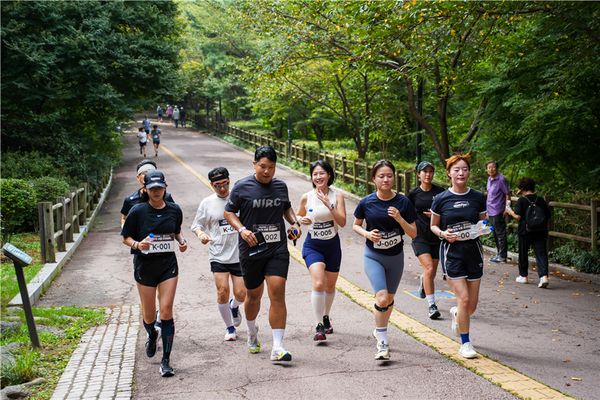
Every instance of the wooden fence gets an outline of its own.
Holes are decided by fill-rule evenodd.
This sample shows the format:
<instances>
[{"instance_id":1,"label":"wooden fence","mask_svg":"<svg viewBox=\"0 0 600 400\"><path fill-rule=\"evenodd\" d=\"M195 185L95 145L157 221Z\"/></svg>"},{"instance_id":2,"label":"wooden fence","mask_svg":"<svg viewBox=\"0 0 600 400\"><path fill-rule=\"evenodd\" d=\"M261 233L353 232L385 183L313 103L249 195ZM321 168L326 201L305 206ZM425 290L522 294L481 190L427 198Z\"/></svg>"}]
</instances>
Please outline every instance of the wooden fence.
<instances>
[{"instance_id":1,"label":"wooden fence","mask_svg":"<svg viewBox=\"0 0 600 400\"><path fill-rule=\"evenodd\" d=\"M203 127L210 131L214 131L234 137L252 147L256 147L269 144L274 148L279 156L288 158L297 161L306 167L312 162L320 159L328 161L334 169L337 176L341 178L344 183L352 183L354 187L365 185L367 194L371 194L376 187L370 178L372 165L359 160L348 161L345 157L341 157L295 145L288 146L287 142L264 136L223 123L219 123L217 118L209 118L203 117L195 113L192 118L197 127ZM598 214L600 210L600 200L591 200L590 205L583 205L558 202L554 202L554 196L548 195L545 199L551 211L551 217L549 223L549 230L548 251L555 248L554 238L568 239L590 244L592 251L598 250ZM585 237L555 231L554 211L555 207L584 211L590 215L590 237ZM413 171L402 171L396 170L396 191L404 195L412 188L411 179ZM517 224L514 220L508 225L512 230L516 229ZM445 182L433 182L446 188L450 185ZM513 202L517 201L519 197L512 197Z\"/></svg>"},{"instance_id":2,"label":"wooden fence","mask_svg":"<svg viewBox=\"0 0 600 400\"><path fill-rule=\"evenodd\" d=\"M42 202L38 203L40 230L41 258L43 263L51 263L56 262L56 252L62 252L66 251L66 246L68 242L73 242L73 235L80 232L80 225L84 225L89 217L91 217L94 209L98 203L101 195L109 182L110 172L103 177L99 185L93 187L88 180L80 184L79 188L73 187L63 196L57 198L56 204L49 202Z\"/></svg>"}]
</instances>

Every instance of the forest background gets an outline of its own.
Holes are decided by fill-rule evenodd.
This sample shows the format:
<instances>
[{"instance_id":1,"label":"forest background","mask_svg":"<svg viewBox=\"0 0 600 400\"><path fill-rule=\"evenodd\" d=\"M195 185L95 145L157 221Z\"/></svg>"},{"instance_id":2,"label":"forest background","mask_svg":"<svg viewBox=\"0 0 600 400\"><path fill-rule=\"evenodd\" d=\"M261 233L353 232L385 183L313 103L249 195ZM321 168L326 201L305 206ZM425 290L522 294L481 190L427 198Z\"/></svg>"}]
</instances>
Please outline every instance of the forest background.
<instances>
[{"instance_id":1,"label":"forest background","mask_svg":"<svg viewBox=\"0 0 600 400\"><path fill-rule=\"evenodd\" d=\"M271 1L208 0L169 2L2 2L2 167L3 197L15 187L35 201L54 196L55 191L86 178L97 179L120 160L122 141L118 124L133 118L134 113L179 101L193 113L226 119L230 123L273 137L287 139L287 117L292 123L292 141L352 159L375 160L388 157L401 169L415 168L417 135L422 134L421 157L437 165L437 180L444 180L443 161L456 151L473 155L472 184L478 188L486 183L485 162L496 159L513 190L519 178L528 175L537 181L539 194L552 194L560 201L588 204L600 190L600 2ZM35 229L35 212L16 224L14 230ZM11 210L2 209L4 227Z\"/></svg>"}]
</instances>

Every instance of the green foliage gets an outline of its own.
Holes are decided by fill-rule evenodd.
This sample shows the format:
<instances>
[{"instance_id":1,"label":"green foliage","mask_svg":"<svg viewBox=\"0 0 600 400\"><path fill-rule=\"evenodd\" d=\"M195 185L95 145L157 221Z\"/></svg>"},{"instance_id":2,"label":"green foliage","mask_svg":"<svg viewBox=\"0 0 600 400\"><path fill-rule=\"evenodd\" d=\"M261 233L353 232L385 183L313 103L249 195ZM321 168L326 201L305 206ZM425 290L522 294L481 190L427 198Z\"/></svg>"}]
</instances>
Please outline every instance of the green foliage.
<instances>
[{"instance_id":1,"label":"green foliage","mask_svg":"<svg viewBox=\"0 0 600 400\"><path fill-rule=\"evenodd\" d=\"M1 159L2 178L25 179L32 179L49 176L54 177L64 177L65 173L65 167L60 168L54 161L54 158L38 151L25 152L18 151L3 153Z\"/></svg>"},{"instance_id":2,"label":"green foliage","mask_svg":"<svg viewBox=\"0 0 600 400\"><path fill-rule=\"evenodd\" d=\"M30 381L36 378L40 375L38 368L40 351L33 350L25 353L14 355L14 362L10 363L2 363L1 372L1 384L2 388L7 386L16 385Z\"/></svg>"},{"instance_id":3,"label":"green foliage","mask_svg":"<svg viewBox=\"0 0 600 400\"><path fill-rule=\"evenodd\" d=\"M600 274L600 251L592 252L581 249L577 243L570 241L565 245L557 248L549 253L549 259L566 266L573 266L578 270L583 272L595 274Z\"/></svg>"},{"instance_id":4,"label":"green foliage","mask_svg":"<svg viewBox=\"0 0 600 400\"><path fill-rule=\"evenodd\" d=\"M19 233L13 235L10 239L11 243L32 257L33 260L28 267L23 269L25 279L28 284L45 265L41 263L40 246L40 239L39 234L29 233ZM2 263L0 269L0 282L1 280L0 291L1 307L5 308L15 295L19 294L19 286L15 274L15 270L12 261L6 257L2 257Z\"/></svg>"},{"instance_id":5,"label":"green foliage","mask_svg":"<svg viewBox=\"0 0 600 400\"><path fill-rule=\"evenodd\" d=\"M37 197L36 203L43 202L50 202L55 203L57 197L62 196L70 190L70 186L69 183L62 179L48 176L43 176L36 179L31 179L30 182L36 191Z\"/></svg>"},{"instance_id":6,"label":"green foliage","mask_svg":"<svg viewBox=\"0 0 600 400\"><path fill-rule=\"evenodd\" d=\"M507 245L508 251L514 253L518 253L518 235L515 233L507 233ZM481 243L486 246L493 247L491 248L496 248L496 245L493 234L489 234L479 238Z\"/></svg>"},{"instance_id":7,"label":"green foliage","mask_svg":"<svg viewBox=\"0 0 600 400\"><path fill-rule=\"evenodd\" d=\"M10 241L10 236L19 229L30 226L34 223L33 217L37 214L36 199L36 193L32 184L24 180L18 179L0 179L1 204L0 207L2 218L2 238L3 242Z\"/></svg>"}]
</instances>

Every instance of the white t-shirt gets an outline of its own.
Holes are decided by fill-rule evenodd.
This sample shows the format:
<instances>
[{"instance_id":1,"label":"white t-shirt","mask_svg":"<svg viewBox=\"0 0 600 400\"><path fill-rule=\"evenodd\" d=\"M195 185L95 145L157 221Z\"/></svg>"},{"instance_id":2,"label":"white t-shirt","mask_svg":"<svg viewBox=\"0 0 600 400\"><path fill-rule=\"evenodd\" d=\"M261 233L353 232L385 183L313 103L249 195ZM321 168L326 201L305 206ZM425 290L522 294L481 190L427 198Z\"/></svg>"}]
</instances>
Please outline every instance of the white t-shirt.
<instances>
[{"instance_id":1,"label":"white t-shirt","mask_svg":"<svg viewBox=\"0 0 600 400\"><path fill-rule=\"evenodd\" d=\"M190 230L194 231L200 229L208 234L212 240L209 244L209 262L215 261L224 264L233 264L239 262L239 253L238 246L239 234L227 221L223 215L228 198L219 198L214 192L212 195L202 200L199 206L193 223Z\"/></svg>"},{"instance_id":2,"label":"white t-shirt","mask_svg":"<svg viewBox=\"0 0 600 400\"><path fill-rule=\"evenodd\" d=\"M140 142L142 143L146 143L147 141L147 136L145 132L138 132L137 136L138 136Z\"/></svg>"},{"instance_id":3,"label":"white t-shirt","mask_svg":"<svg viewBox=\"0 0 600 400\"><path fill-rule=\"evenodd\" d=\"M327 240L335 237L338 231L338 226L334 219L330 209L328 209L322 201L317 198L314 190L313 190L307 194L307 203L305 208L307 212L306 216L313 220L313 224L309 226L308 230L313 239ZM336 192L331 188L329 188L328 197L332 205L336 205Z\"/></svg>"}]
</instances>

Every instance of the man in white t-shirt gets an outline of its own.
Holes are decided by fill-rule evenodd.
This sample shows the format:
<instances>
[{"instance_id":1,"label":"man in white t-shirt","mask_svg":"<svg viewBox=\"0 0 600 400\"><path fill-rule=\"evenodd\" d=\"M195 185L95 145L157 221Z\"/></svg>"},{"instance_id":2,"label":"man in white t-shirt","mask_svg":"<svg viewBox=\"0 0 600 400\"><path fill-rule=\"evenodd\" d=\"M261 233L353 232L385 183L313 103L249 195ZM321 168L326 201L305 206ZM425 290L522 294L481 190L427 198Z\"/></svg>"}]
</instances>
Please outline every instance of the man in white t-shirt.
<instances>
[{"instance_id":1,"label":"man in white t-shirt","mask_svg":"<svg viewBox=\"0 0 600 400\"><path fill-rule=\"evenodd\" d=\"M143 154L144 157L146 157L146 146L148 138L148 134L145 131L145 127L140 127L137 136L139 138L140 150L140 154Z\"/></svg>"},{"instance_id":2,"label":"man in white t-shirt","mask_svg":"<svg viewBox=\"0 0 600 400\"><path fill-rule=\"evenodd\" d=\"M230 183L229 174L225 167L217 167L210 171L208 176L215 193L201 201L191 228L203 244L210 244L209 253L209 260L217 290L218 297L217 301L220 314L227 328L224 341L233 341L237 339L235 327L240 326L242 318L239 305L244 303L246 292L239 261L238 240L238 232L227 221L224 217L224 210L230 194L229 187ZM230 275L233 287L233 298L229 299L230 290L229 283Z\"/></svg>"}]
</instances>

